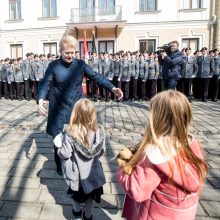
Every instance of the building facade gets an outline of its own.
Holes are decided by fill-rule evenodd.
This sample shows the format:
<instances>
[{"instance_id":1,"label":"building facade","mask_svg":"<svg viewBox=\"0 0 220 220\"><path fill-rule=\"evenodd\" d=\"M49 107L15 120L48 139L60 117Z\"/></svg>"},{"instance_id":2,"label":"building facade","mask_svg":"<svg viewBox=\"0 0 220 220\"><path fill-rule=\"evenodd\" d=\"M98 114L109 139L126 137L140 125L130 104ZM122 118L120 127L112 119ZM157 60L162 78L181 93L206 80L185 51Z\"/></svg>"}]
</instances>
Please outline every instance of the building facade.
<instances>
[{"instance_id":1,"label":"building facade","mask_svg":"<svg viewBox=\"0 0 220 220\"><path fill-rule=\"evenodd\" d=\"M108 51L112 53L121 50L127 51L146 50L150 52L155 51L157 47L174 40L180 41L180 47L186 47L190 46L193 50L199 49L205 45L209 48L220 47L220 0L119 0L1 0L0 15L0 58L9 57L14 58L20 56L25 57L26 52L43 53L52 53L59 54L58 47L59 40L64 34L73 35L78 41L78 50L82 53L84 32L86 31L89 51L92 46L92 31L95 30L96 41L96 45L98 52Z\"/></svg>"}]
</instances>

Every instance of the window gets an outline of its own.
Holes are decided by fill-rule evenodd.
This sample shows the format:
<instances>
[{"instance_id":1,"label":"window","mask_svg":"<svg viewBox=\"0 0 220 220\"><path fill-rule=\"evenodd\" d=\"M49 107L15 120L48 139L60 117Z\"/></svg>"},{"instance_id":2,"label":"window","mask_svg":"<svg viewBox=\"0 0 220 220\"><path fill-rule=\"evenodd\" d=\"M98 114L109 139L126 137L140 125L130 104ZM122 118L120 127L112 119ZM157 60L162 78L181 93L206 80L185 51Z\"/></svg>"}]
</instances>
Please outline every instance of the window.
<instances>
[{"instance_id":1,"label":"window","mask_svg":"<svg viewBox=\"0 0 220 220\"><path fill-rule=\"evenodd\" d=\"M140 0L140 10L141 12L152 11L156 11L157 9L157 0Z\"/></svg>"},{"instance_id":2,"label":"window","mask_svg":"<svg viewBox=\"0 0 220 220\"><path fill-rule=\"evenodd\" d=\"M95 2L94 0L80 0L80 13L81 19L85 18L86 19L90 17L92 18L94 14L94 10Z\"/></svg>"},{"instance_id":3,"label":"window","mask_svg":"<svg viewBox=\"0 0 220 220\"><path fill-rule=\"evenodd\" d=\"M194 51L198 50L199 46L199 38L183 38L182 41L182 48L190 47L192 50L193 51Z\"/></svg>"},{"instance_id":4,"label":"window","mask_svg":"<svg viewBox=\"0 0 220 220\"><path fill-rule=\"evenodd\" d=\"M99 15L110 15L115 13L115 0L99 0L98 5L99 3L98 7L99 5L98 9L99 7L98 11L99 9Z\"/></svg>"},{"instance_id":5,"label":"window","mask_svg":"<svg viewBox=\"0 0 220 220\"><path fill-rule=\"evenodd\" d=\"M155 52L156 48L156 40L154 39L150 39L148 40L140 40L139 42L140 48L140 52L143 53L144 51L148 51L148 53Z\"/></svg>"},{"instance_id":6,"label":"window","mask_svg":"<svg viewBox=\"0 0 220 220\"><path fill-rule=\"evenodd\" d=\"M43 47L44 54L49 54L47 53L55 54L56 56L57 52L57 43L45 43L44 42Z\"/></svg>"},{"instance_id":7,"label":"window","mask_svg":"<svg viewBox=\"0 0 220 220\"><path fill-rule=\"evenodd\" d=\"M183 2L183 9L195 9L202 8L202 0L182 0Z\"/></svg>"},{"instance_id":8,"label":"window","mask_svg":"<svg viewBox=\"0 0 220 220\"><path fill-rule=\"evenodd\" d=\"M83 55L83 46L84 42L82 40L79 45L80 46L79 50L80 48L79 53L80 51L80 57L83 57L84 53ZM92 41L87 41L87 46L88 52L91 52L92 50Z\"/></svg>"},{"instance_id":9,"label":"window","mask_svg":"<svg viewBox=\"0 0 220 220\"><path fill-rule=\"evenodd\" d=\"M56 0L43 0L43 17L56 17L57 15L57 4Z\"/></svg>"},{"instance_id":10,"label":"window","mask_svg":"<svg viewBox=\"0 0 220 220\"><path fill-rule=\"evenodd\" d=\"M114 41L99 41L98 45L99 51L99 52L103 52L107 51L109 53L114 53Z\"/></svg>"},{"instance_id":11,"label":"window","mask_svg":"<svg viewBox=\"0 0 220 220\"><path fill-rule=\"evenodd\" d=\"M9 19L12 20L17 20L21 19L21 0L9 0Z\"/></svg>"},{"instance_id":12,"label":"window","mask_svg":"<svg viewBox=\"0 0 220 220\"><path fill-rule=\"evenodd\" d=\"M14 59L19 57L23 57L23 49L22 44L11 44L10 47L11 54L11 58Z\"/></svg>"}]
</instances>

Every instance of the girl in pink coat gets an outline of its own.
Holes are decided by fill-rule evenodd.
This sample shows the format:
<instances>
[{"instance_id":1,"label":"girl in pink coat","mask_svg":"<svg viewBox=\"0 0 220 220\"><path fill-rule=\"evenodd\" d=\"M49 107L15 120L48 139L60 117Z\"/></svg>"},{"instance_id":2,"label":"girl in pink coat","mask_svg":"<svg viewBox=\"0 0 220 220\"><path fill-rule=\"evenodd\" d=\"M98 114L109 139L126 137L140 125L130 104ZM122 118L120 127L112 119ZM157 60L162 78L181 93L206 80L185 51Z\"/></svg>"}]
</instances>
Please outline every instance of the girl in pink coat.
<instances>
[{"instance_id":1,"label":"girl in pink coat","mask_svg":"<svg viewBox=\"0 0 220 220\"><path fill-rule=\"evenodd\" d=\"M204 159L202 150L200 145L194 137L194 136L188 133L188 128L192 117L192 113L190 104L185 96L179 92L169 90L157 94L151 101L150 106L149 126L147 128L142 141L137 146L136 151L127 161L119 159L120 168L116 174L117 179L126 192L126 194L122 216L129 220L177 220L184 219L191 220L195 219L199 197L201 187L207 174L207 165Z\"/></svg>"}]
</instances>

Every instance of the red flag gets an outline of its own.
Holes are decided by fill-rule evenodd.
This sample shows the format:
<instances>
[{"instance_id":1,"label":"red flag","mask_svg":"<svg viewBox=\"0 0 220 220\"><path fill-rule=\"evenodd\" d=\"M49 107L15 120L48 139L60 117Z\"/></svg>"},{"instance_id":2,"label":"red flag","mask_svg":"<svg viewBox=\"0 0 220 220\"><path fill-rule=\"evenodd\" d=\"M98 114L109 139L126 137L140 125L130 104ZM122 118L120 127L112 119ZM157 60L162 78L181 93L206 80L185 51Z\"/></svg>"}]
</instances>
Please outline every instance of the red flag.
<instances>
[{"instance_id":1,"label":"red flag","mask_svg":"<svg viewBox=\"0 0 220 220\"><path fill-rule=\"evenodd\" d=\"M84 38L83 49L83 53L85 62L87 62L89 58L87 45L86 36L86 31L84 31Z\"/></svg>"}]
</instances>

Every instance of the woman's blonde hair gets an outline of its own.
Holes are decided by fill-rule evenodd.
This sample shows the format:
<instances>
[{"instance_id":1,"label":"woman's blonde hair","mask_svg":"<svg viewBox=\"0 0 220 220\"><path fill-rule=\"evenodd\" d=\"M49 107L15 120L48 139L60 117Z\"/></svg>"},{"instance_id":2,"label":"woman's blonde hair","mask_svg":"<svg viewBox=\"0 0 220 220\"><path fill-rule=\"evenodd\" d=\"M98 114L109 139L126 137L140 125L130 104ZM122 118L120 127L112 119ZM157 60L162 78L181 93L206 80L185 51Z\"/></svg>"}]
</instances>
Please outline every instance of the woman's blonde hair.
<instances>
[{"instance_id":1,"label":"woman's blonde hair","mask_svg":"<svg viewBox=\"0 0 220 220\"><path fill-rule=\"evenodd\" d=\"M77 101L73 109L68 126L67 127L67 133L71 136L75 138L82 143L88 147L89 147L89 143L87 138L89 130L96 132L98 128L97 115L96 110L93 104L89 99L85 98L78 101Z\"/></svg>"},{"instance_id":2,"label":"woman's blonde hair","mask_svg":"<svg viewBox=\"0 0 220 220\"><path fill-rule=\"evenodd\" d=\"M73 36L63 36L60 40L59 44L60 50L62 50L66 48L70 48L75 50L76 49L77 41Z\"/></svg>"},{"instance_id":3,"label":"woman's blonde hair","mask_svg":"<svg viewBox=\"0 0 220 220\"><path fill-rule=\"evenodd\" d=\"M199 181L202 183L207 173L208 168L206 162L196 156L189 145L188 128L192 118L192 112L190 104L187 98L182 93L172 90L168 90L157 94L156 96L151 99L150 103L150 107L149 124L146 130L142 141L137 145L137 149L131 160L126 164L124 168L125 172L129 173L133 168L145 158L146 154L144 153L145 149L149 146L155 146L159 147L164 156L172 157L173 150L177 153L177 160L175 160L179 169L183 182L183 168L180 162L181 160L191 164L195 169L199 177ZM172 183L173 171L172 159L169 165L170 169L170 174L169 179ZM161 137L164 141L161 143L160 139Z\"/></svg>"}]
</instances>

